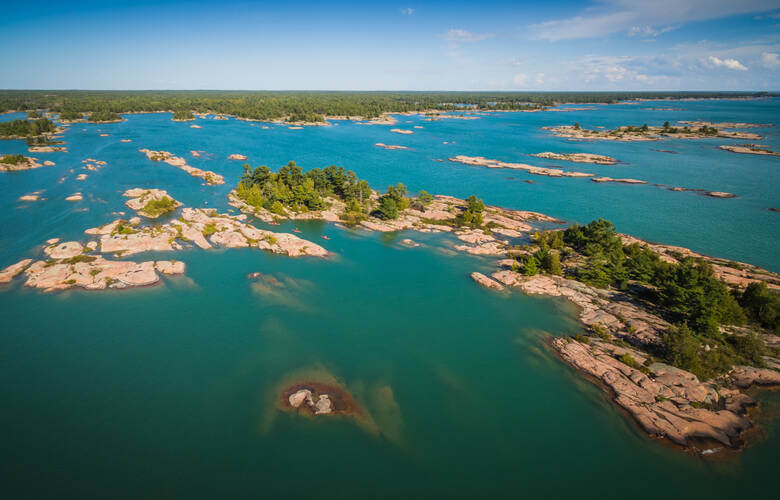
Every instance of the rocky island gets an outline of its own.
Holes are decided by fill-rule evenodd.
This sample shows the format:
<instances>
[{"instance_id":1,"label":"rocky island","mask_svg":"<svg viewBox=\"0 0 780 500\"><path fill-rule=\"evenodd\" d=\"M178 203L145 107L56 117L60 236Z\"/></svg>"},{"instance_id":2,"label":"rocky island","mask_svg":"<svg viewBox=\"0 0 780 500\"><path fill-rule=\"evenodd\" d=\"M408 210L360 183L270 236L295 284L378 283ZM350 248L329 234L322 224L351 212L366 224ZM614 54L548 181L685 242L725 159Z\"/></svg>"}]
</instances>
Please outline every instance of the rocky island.
<instances>
[{"instance_id":1,"label":"rocky island","mask_svg":"<svg viewBox=\"0 0 780 500\"><path fill-rule=\"evenodd\" d=\"M201 178L209 185L213 185L224 184L224 177L211 171L208 171L193 167L187 164L186 159L174 155L166 151L153 151L146 149L140 149L139 151L145 154L147 158L153 161L161 161L185 171L191 176Z\"/></svg>"},{"instance_id":2,"label":"rocky island","mask_svg":"<svg viewBox=\"0 0 780 500\"><path fill-rule=\"evenodd\" d=\"M748 411L757 402L743 391L746 387L780 385L780 337L775 336L778 326L780 276L753 266L705 256L683 248L648 243L626 235L617 234L607 221L595 221L587 226L534 234L533 243L513 251L513 258L499 261L499 269L490 276L472 272L472 279L484 287L497 290L518 289L528 294L564 297L579 307L579 318L586 330L585 334L550 339L557 354L583 376L605 388L612 397L649 435L666 439L690 451L707 454L740 449L744 444L744 433L754 425ZM691 294L707 297L697 307Z\"/></svg>"},{"instance_id":3,"label":"rocky island","mask_svg":"<svg viewBox=\"0 0 780 500\"><path fill-rule=\"evenodd\" d=\"M735 145L723 145L719 146L719 149L735 153L774 156L780 156L780 152L771 150L768 146L756 144L752 144Z\"/></svg>"},{"instance_id":4,"label":"rocky island","mask_svg":"<svg viewBox=\"0 0 780 500\"><path fill-rule=\"evenodd\" d=\"M561 169L542 167L519 163L506 162L480 157L473 157L462 155L449 158L449 161L469 165L490 168L500 168L520 170L524 170L530 174L554 177L591 177L595 174L572 171L565 171Z\"/></svg>"},{"instance_id":5,"label":"rocky island","mask_svg":"<svg viewBox=\"0 0 780 500\"><path fill-rule=\"evenodd\" d=\"M510 210L485 204L473 195L465 200L443 195L434 196L422 191L415 197L409 197L403 184L391 185L385 193L371 189L369 185L341 167L332 166L303 173L301 167L292 162L273 174L265 165L252 169L247 166L241 182L228 196L230 205L265 222L281 220L320 220L343 223L366 230L384 232L409 230L427 233L452 233L459 242L453 246L454 250L476 255L505 255L510 241L502 238L519 238L532 229L530 222L561 222L556 219L534 212ZM298 197L278 198L279 193L298 192Z\"/></svg>"},{"instance_id":6,"label":"rocky island","mask_svg":"<svg viewBox=\"0 0 780 500\"><path fill-rule=\"evenodd\" d=\"M553 127L541 127L545 130L551 131L555 136L577 140L606 140L627 142L646 141L657 141L663 139L684 139L721 138L752 140L760 140L761 136L753 133L725 130L707 126L694 129L687 126L680 128L670 126L667 121L663 126L651 126L643 125L639 127L631 126L622 126L612 130L600 130L584 129L578 124Z\"/></svg>"},{"instance_id":7,"label":"rocky island","mask_svg":"<svg viewBox=\"0 0 780 500\"><path fill-rule=\"evenodd\" d=\"M138 214L148 218L157 218L167 213L171 212L182 205L181 203L169 196L165 190L135 188L124 192L123 196L132 198L125 202L129 208L137 212Z\"/></svg>"},{"instance_id":8,"label":"rocky island","mask_svg":"<svg viewBox=\"0 0 780 500\"><path fill-rule=\"evenodd\" d=\"M31 169L39 168L47 164L53 165L53 162L45 162L41 165L36 158L26 157L19 154L17 155L7 155L0 157L0 171L4 172L28 170Z\"/></svg>"},{"instance_id":9,"label":"rocky island","mask_svg":"<svg viewBox=\"0 0 780 500\"><path fill-rule=\"evenodd\" d=\"M286 388L282 391L280 404L281 408L309 416L334 415L353 415L360 412L360 408L349 393L338 385L330 385L317 382L307 381L294 384Z\"/></svg>"},{"instance_id":10,"label":"rocky island","mask_svg":"<svg viewBox=\"0 0 780 500\"><path fill-rule=\"evenodd\" d=\"M614 158L607 156L588 153L569 153L565 154L549 152L544 152L542 153L533 154L530 156L541 158L568 161L578 163L589 163L601 165L613 165L618 163L619 161Z\"/></svg>"},{"instance_id":11,"label":"rocky island","mask_svg":"<svg viewBox=\"0 0 780 500\"><path fill-rule=\"evenodd\" d=\"M408 147L400 145L389 145L382 143L375 143L375 146L383 148L387 150L404 150L409 149Z\"/></svg>"},{"instance_id":12,"label":"rocky island","mask_svg":"<svg viewBox=\"0 0 780 500\"><path fill-rule=\"evenodd\" d=\"M138 262L110 260L103 256L111 253L116 257L124 257L148 251L160 252L181 250L194 245L203 249L216 247L235 248L256 248L292 257L307 256L325 257L329 254L323 247L288 233L276 233L258 229L244 222L246 215L230 216L211 209L184 208L176 221L154 226L143 225L138 217L129 220L119 219L99 227L87 229L85 234L98 238L85 243L76 241L60 242L52 239L43 249L46 260L25 259L0 271L0 283L7 283L23 271L27 277L25 285L49 292L78 287L93 290L151 285L160 281L157 273L180 274L184 272L184 264L177 261L152 261ZM125 194L136 197L127 202L133 207L138 207L139 213L144 213L150 203L168 196L166 191L133 189ZM175 209L181 204L169 197Z\"/></svg>"}]
</instances>

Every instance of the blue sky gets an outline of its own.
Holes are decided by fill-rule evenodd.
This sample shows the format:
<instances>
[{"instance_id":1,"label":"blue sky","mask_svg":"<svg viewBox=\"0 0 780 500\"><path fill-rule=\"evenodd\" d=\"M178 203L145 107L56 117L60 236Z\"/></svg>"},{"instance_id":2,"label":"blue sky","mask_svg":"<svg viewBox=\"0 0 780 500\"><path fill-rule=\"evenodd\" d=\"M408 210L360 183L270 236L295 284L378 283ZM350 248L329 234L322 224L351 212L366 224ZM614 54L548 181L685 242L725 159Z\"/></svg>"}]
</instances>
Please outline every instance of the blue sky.
<instances>
[{"instance_id":1,"label":"blue sky","mask_svg":"<svg viewBox=\"0 0 780 500\"><path fill-rule=\"evenodd\" d=\"M0 88L89 89L278 89L411 90L780 90L780 2L776 0L602 0L585 2L459 1L378 3L362 2L143 1L131 2L105 0L98 2L63 1L47 2L4 0L0 20Z\"/></svg>"}]
</instances>

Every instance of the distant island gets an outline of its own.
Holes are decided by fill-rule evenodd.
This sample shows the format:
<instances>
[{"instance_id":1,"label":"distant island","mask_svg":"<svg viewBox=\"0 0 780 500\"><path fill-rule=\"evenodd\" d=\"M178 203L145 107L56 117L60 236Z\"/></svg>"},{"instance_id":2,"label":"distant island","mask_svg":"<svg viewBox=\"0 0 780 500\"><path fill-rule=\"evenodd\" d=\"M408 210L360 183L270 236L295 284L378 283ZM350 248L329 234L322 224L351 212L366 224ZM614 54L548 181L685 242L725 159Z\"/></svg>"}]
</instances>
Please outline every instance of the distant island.
<instances>
[{"instance_id":1,"label":"distant island","mask_svg":"<svg viewBox=\"0 0 780 500\"><path fill-rule=\"evenodd\" d=\"M31 110L45 110L59 114L62 120L79 121L89 114L89 121L106 123L120 120L120 113L173 112L175 121L193 120L193 114L212 114L233 116L237 118L265 121L284 120L291 123L323 123L329 117L348 119L369 119L381 117L384 113L397 113L439 111L455 112L474 111L536 111L562 104L608 104L632 100L719 99L772 97L779 95L765 92L399 92L229 91L99 91L52 91L6 90L0 92L0 112Z\"/></svg>"}]
</instances>

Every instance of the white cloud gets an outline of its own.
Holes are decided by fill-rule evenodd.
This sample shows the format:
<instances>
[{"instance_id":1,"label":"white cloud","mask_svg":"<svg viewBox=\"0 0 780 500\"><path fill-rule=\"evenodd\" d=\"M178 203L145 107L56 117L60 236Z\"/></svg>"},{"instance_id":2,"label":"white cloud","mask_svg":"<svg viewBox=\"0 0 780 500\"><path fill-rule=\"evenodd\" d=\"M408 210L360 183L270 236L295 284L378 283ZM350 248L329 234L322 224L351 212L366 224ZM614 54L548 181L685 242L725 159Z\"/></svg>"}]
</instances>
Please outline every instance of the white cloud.
<instances>
[{"instance_id":1,"label":"white cloud","mask_svg":"<svg viewBox=\"0 0 780 500\"><path fill-rule=\"evenodd\" d=\"M526 87L527 85L528 79L528 75L523 73L518 73L520 74L516 74L512 79L512 82L515 86L520 87Z\"/></svg>"},{"instance_id":2,"label":"white cloud","mask_svg":"<svg viewBox=\"0 0 780 500\"><path fill-rule=\"evenodd\" d=\"M412 15L415 11L415 9L413 8L408 7L406 8L401 8L400 11L402 15Z\"/></svg>"},{"instance_id":3,"label":"white cloud","mask_svg":"<svg viewBox=\"0 0 780 500\"><path fill-rule=\"evenodd\" d=\"M481 34L477 33L473 33L462 29L451 29L442 36L445 40L455 43L467 43L480 41L491 38L495 35L489 33L485 33Z\"/></svg>"},{"instance_id":4,"label":"white cloud","mask_svg":"<svg viewBox=\"0 0 780 500\"><path fill-rule=\"evenodd\" d=\"M707 59L708 63L715 67L724 67L731 70L746 71L749 69L737 60L728 58L725 59L721 59L715 56L709 56Z\"/></svg>"},{"instance_id":5,"label":"white cloud","mask_svg":"<svg viewBox=\"0 0 780 500\"><path fill-rule=\"evenodd\" d=\"M761 61L763 66L769 69L773 69L780 68L780 54L777 53L763 52L761 56Z\"/></svg>"},{"instance_id":6,"label":"white cloud","mask_svg":"<svg viewBox=\"0 0 780 500\"><path fill-rule=\"evenodd\" d=\"M678 29L679 29L679 26L667 26L659 28L655 28L651 26L632 26L628 31L628 36L635 36L656 37L664 33Z\"/></svg>"},{"instance_id":7,"label":"white cloud","mask_svg":"<svg viewBox=\"0 0 780 500\"><path fill-rule=\"evenodd\" d=\"M776 9L778 0L652 0L599 0L597 6L584 9L578 16L545 22L531 26L537 38L553 41L572 39L600 37L620 32L627 32L631 34L635 27L639 31L633 34L640 34L644 31L656 31L660 34L671 25L722 18L734 15L768 11Z\"/></svg>"}]
</instances>

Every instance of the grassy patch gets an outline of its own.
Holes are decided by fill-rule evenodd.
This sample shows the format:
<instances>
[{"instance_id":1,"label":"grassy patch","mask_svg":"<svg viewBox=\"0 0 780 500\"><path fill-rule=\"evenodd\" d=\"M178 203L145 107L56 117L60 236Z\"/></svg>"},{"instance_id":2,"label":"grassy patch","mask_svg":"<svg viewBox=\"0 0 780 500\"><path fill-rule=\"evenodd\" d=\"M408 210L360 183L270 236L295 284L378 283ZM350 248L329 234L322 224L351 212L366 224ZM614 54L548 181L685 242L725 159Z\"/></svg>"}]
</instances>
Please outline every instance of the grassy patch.
<instances>
[{"instance_id":1,"label":"grassy patch","mask_svg":"<svg viewBox=\"0 0 780 500\"><path fill-rule=\"evenodd\" d=\"M176 207L176 202L171 198L167 196L164 196L160 199L154 199L147 202L142 209L141 212L149 217L156 217L173 211Z\"/></svg>"}]
</instances>

